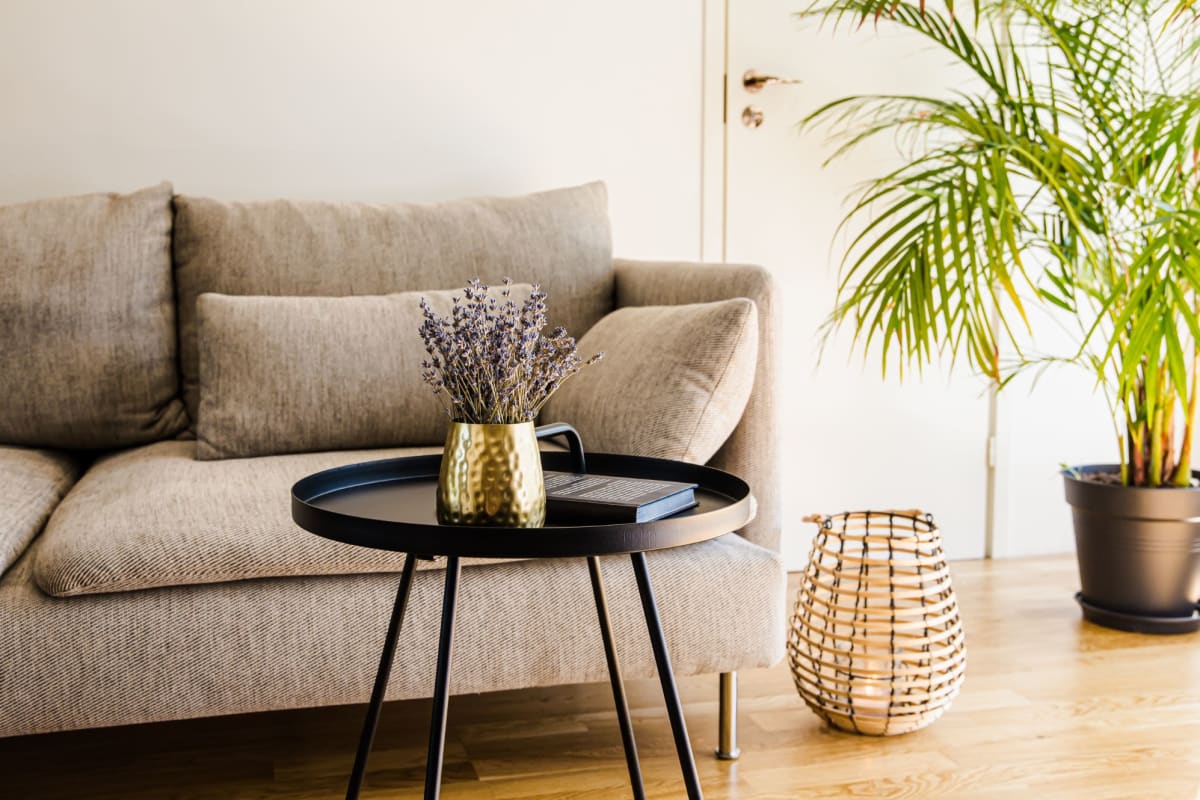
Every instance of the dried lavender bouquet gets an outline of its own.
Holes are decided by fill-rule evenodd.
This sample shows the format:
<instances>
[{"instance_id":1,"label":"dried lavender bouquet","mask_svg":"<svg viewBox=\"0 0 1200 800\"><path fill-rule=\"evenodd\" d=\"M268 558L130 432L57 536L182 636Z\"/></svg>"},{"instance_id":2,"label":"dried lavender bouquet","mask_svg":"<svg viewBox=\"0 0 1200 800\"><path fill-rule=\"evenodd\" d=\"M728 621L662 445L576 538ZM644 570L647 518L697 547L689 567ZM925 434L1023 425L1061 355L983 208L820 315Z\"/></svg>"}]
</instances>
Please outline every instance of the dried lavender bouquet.
<instances>
[{"instance_id":1,"label":"dried lavender bouquet","mask_svg":"<svg viewBox=\"0 0 1200 800\"><path fill-rule=\"evenodd\" d=\"M423 297L420 303L424 318L419 332L430 358L422 362L422 379L431 386L453 422L481 424L531 423L554 392L579 369L600 359L604 353L596 353L585 362L576 352L576 340L561 326L544 335L547 296L536 283L528 299L519 306L512 298L512 278L506 278L498 299L478 277L468 281L461 297L455 297L449 319L435 313Z\"/></svg>"}]
</instances>

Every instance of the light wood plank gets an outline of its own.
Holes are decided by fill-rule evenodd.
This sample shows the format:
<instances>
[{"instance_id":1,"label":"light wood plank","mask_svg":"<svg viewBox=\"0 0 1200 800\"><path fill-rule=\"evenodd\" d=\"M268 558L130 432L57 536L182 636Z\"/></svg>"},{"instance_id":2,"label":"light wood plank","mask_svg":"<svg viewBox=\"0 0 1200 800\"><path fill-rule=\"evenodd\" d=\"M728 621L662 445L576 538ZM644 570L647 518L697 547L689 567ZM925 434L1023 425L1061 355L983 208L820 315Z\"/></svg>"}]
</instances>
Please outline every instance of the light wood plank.
<instances>
[{"instance_id":1,"label":"light wood plank","mask_svg":"<svg viewBox=\"0 0 1200 800\"><path fill-rule=\"evenodd\" d=\"M886 739L859 737L829 729L796 696L787 666L742 673L741 761L716 761L716 677L683 678L680 685L706 796L712 800L792 800L796 798L972 798L1006 800L1053 798L1199 800L1200 783L1200 636L1152 637L1109 631L1082 623L1072 597L1077 582L1073 558L1059 557L951 564L968 642L968 671L963 693L943 718L922 732ZM338 707L87 731L0 740L3 798L129 800L251 798L322 800L342 797L361 721L362 707ZM620 740L606 683L457 697L451 701L444 796L448 800L605 800L629 797ZM395 800L421 797L429 700L387 704L362 797ZM630 681L630 701L650 798L671 800L684 796L671 737L656 681Z\"/></svg>"}]
</instances>

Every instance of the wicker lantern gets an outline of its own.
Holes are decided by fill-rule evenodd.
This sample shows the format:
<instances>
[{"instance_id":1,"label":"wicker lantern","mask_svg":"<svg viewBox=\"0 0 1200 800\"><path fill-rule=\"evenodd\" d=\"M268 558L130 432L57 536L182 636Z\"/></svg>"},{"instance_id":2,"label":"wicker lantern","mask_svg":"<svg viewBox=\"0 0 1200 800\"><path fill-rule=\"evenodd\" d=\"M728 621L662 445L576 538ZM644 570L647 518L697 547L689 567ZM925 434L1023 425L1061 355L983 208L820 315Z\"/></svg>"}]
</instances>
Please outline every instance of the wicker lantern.
<instances>
[{"instance_id":1,"label":"wicker lantern","mask_svg":"<svg viewBox=\"0 0 1200 800\"><path fill-rule=\"evenodd\" d=\"M965 642L956 601L937 528L930 517L918 511L864 511L806 518L820 526L795 604L788 644L789 660L799 694L812 710L837 728L865 735L891 735L912 732L935 721L949 706L963 682L966 660Z\"/></svg>"}]
</instances>

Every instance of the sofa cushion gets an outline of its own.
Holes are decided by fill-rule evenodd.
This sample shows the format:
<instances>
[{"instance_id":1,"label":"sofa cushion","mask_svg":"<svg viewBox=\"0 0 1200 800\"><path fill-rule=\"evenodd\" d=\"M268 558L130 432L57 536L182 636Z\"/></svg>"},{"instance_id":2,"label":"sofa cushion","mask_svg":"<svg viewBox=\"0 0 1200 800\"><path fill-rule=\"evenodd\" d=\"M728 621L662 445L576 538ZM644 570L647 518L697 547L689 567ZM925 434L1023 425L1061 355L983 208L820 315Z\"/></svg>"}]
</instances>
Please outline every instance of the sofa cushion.
<instances>
[{"instance_id":1,"label":"sofa cushion","mask_svg":"<svg viewBox=\"0 0 1200 800\"><path fill-rule=\"evenodd\" d=\"M115 454L95 463L66 496L48 522L36 552L36 579L43 590L57 597L282 576L400 572L405 554L346 545L306 532L291 522L290 486L312 472L361 461L439 452L441 447L326 452L204 462L194 458L195 441L167 441ZM444 560L419 562L419 568L443 567ZM481 559L463 559L464 565Z\"/></svg>"},{"instance_id":2,"label":"sofa cushion","mask_svg":"<svg viewBox=\"0 0 1200 800\"><path fill-rule=\"evenodd\" d=\"M460 287L473 276L495 284L504 276L541 284L551 297L552 322L582 332L612 308L613 283L610 234L605 186L598 183L515 198L483 198L428 206L348 204L288 201L233 203L183 196L176 197L174 252L179 305L181 370L185 403L194 421L199 407L196 302L200 294L330 296L390 293Z\"/></svg>"},{"instance_id":3,"label":"sofa cushion","mask_svg":"<svg viewBox=\"0 0 1200 800\"><path fill-rule=\"evenodd\" d=\"M0 443L59 448L109 448L135 445L175 435L187 425L179 392L171 258L171 186L166 183L128 195L100 194L45 200L0 208L0 376Z\"/></svg>"},{"instance_id":4,"label":"sofa cushion","mask_svg":"<svg viewBox=\"0 0 1200 800\"><path fill-rule=\"evenodd\" d=\"M423 319L419 303L423 297L438 314L450 316L457 289L378 296L334 297L285 297L201 295L197 307L200 391L196 457L204 460L323 450L441 444L445 439L448 418L444 408L421 378L421 363L428 357L418 331ZM512 286L512 302L525 302L533 288L527 284Z\"/></svg>"},{"instance_id":5,"label":"sofa cushion","mask_svg":"<svg viewBox=\"0 0 1200 800\"><path fill-rule=\"evenodd\" d=\"M578 429L588 449L707 463L737 426L748 401L754 379L757 347L757 315L753 301L738 298L716 302L671 306L626 307L609 314L579 340L579 353L605 352L604 358L565 382L543 409L542 421L567 421Z\"/></svg>"},{"instance_id":6,"label":"sofa cushion","mask_svg":"<svg viewBox=\"0 0 1200 800\"><path fill-rule=\"evenodd\" d=\"M78 476L79 467L76 461L61 453L0 445L0 575L16 561L43 526L49 516Z\"/></svg>"}]
</instances>

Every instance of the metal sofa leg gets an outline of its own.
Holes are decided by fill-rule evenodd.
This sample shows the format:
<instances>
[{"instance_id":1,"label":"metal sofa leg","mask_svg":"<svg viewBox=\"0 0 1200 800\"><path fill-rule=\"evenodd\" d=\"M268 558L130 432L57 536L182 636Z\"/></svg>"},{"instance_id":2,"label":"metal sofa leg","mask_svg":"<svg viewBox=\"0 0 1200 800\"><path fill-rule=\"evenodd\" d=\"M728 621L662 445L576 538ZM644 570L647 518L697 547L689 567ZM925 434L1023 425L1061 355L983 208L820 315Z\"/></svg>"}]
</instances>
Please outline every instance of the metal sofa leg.
<instances>
[{"instance_id":1,"label":"metal sofa leg","mask_svg":"<svg viewBox=\"0 0 1200 800\"><path fill-rule=\"evenodd\" d=\"M717 758L723 760L735 760L740 756L740 751L737 741L737 672L729 672L719 674L719 716L718 747L716 751Z\"/></svg>"}]
</instances>

